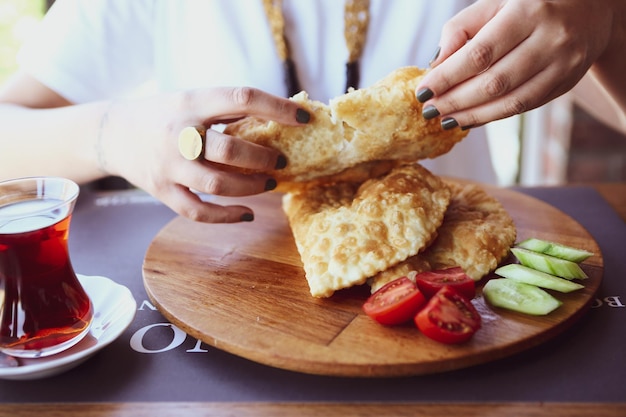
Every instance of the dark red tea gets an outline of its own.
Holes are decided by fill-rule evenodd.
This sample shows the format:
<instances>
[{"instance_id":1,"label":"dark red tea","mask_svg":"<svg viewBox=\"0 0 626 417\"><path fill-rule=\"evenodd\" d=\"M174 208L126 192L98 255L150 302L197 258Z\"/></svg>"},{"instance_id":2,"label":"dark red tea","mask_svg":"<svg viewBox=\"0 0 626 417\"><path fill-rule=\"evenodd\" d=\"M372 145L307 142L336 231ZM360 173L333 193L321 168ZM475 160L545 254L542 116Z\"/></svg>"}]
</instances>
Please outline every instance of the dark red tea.
<instances>
[{"instance_id":1,"label":"dark red tea","mask_svg":"<svg viewBox=\"0 0 626 417\"><path fill-rule=\"evenodd\" d=\"M17 220L14 224L0 225L0 348L4 350L17 351L38 351L70 341L87 330L92 318L92 306L89 298L73 271L68 252L67 240L71 215L66 213L48 213L44 216ZM22 204L51 204L46 200L36 200L11 204L15 206ZM17 211L18 207L11 207Z\"/></svg>"}]
</instances>

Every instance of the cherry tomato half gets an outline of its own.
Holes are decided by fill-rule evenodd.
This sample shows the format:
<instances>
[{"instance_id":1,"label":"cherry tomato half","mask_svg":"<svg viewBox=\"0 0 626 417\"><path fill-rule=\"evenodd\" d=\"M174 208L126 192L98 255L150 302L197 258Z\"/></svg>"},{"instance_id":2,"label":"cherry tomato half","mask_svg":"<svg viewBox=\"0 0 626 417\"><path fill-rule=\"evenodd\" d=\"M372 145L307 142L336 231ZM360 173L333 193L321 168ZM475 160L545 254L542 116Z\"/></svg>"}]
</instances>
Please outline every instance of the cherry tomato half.
<instances>
[{"instance_id":1,"label":"cherry tomato half","mask_svg":"<svg viewBox=\"0 0 626 417\"><path fill-rule=\"evenodd\" d=\"M464 273L462 267L454 267L445 269L421 272L415 276L415 283L426 298L430 298L440 290L444 286L448 286L453 287L456 291L470 300L474 298L476 293L475 284L474 280Z\"/></svg>"},{"instance_id":2,"label":"cherry tomato half","mask_svg":"<svg viewBox=\"0 0 626 417\"><path fill-rule=\"evenodd\" d=\"M408 321L414 318L418 310L425 302L425 298L414 283L406 277L401 277L386 284L370 296L363 306L364 312L370 317L380 323L386 325L397 325Z\"/></svg>"},{"instance_id":3,"label":"cherry tomato half","mask_svg":"<svg viewBox=\"0 0 626 417\"><path fill-rule=\"evenodd\" d=\"M428 337L442 343L452 344L466 342L481 326L481 317L470 301L450 287L445 286L428 301L426 305L415 317L415 323L422 333Z\"/></svg>"}]
</instances>

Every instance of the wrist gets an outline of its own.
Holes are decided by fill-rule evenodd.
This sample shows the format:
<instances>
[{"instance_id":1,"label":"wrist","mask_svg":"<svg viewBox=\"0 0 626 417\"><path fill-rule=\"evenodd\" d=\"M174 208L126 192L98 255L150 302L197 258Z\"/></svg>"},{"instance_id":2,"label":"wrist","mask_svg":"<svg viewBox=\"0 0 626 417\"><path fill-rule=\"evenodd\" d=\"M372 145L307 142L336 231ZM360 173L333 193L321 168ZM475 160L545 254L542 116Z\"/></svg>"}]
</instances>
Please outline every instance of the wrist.
<instances>
[{"instance_id":1,"label":"wrist","mask_svg":"<svg viewBox=\"0 0 626 417\"><path fill-rule=\"evenodd\" d=\"M107 131L109 130L109 116L116 101L112 101L105 103L100 119L98 129L96 133L95 154L97 166L103 175L112 175L109 165L109 159L107 158L107 154L105 150L105 143L107 135Z\"/></svg>"}]
</instances>

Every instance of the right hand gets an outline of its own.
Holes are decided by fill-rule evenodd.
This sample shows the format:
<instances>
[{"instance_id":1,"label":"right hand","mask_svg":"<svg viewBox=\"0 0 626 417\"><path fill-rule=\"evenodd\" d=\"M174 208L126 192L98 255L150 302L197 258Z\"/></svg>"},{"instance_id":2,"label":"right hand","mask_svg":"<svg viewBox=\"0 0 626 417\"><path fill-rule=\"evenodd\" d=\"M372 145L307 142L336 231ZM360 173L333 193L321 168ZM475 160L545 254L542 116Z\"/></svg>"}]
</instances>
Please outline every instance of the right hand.
<instances>
[{"instance_id":1,"label":"right hand","mask_svg":"<svg viewBox=\"0 0 626 417\"><path fill-rule=\"evenodd\" d=\"M443 124L444 128L460 126L473 127L528 111L543 105L573 88L600 57L606 57L611 50L610 45L620 45L624 31L620 25L622 15L626 14L626 5L624 1L605 0L591 8L588 0L528 0L523 2L508 0L479 0L456 15L444 25L440 42L441 52L432 63L433 68L421 81L416 91L428 92L422 100L426 106L432 106L436 111L431 111L449 122ZM623 56L623 46L612 49L615 55Z\"/></svg>"}]
</instances>

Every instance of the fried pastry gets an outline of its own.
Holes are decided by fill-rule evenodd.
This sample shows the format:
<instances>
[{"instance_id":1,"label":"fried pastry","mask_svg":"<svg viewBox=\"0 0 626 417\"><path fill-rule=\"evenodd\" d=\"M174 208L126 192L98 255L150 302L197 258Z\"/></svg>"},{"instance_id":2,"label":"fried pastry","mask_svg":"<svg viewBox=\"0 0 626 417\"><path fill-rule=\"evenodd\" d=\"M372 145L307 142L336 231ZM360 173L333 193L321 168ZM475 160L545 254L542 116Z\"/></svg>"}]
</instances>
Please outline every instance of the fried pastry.
<instances>
[{"instance_id":1,"label":"fried pastry","mask_svg":"<svg viewBox=\"0 0 626 417\"><path fill-rule=\"evenodd\" d=\"M514 243L516 236L516 229L512 218L499 202L488 194L477 184L461 184L448 181L448 186L451 191L451 199L442 224L438 231L438 237L422 252L375 276L368 280L373 292L395 278L406 275L411 271L421 272L426 270L441 269L456 266L462 267L466 274L477 281L494 269L507 256L510 246Z\"/></svg>"},{"instance_id":2,"label":"fried pastry","mask_svg":"<svg viewBox=\"0 0 626 417\"><path fill-rule=\"evenodd\" d=\"M300 188L296 188L283 196L283 209L288 218L303 265L311 294L316 297L328 297L338 290L364 283L366 279L416 254L433 240L441 223L450 199L450 193L444 182L416 163L398 166L382 177L373 178L362 183L346 181L334 183L303 183Z\"/></svg>"},{"instance_id":3,"label":"fried pastry","mask_svg":"<svg viewBox=\"0 0 626 417\"><path fill-rule=\"evenodd\" d=\"M351 91L330 101L328 105L318 101L310 100L304 91L291 98L311 112L311 122L301 126L287 126L271 121L265 121L251 116L226 126L225 133L259 144L277 149L286 156L288 163L285 169L268 171L279 183L285 181L305 181L320 177L334 175L363 162L386 160L415 161L445 154L468 133L460 129L442 130L439 120L425 120L422 116L422 104L416 99L415 90L425 71L416 67L404 67L393 72L370 87Z\"/></svg>"}]
</instances>

